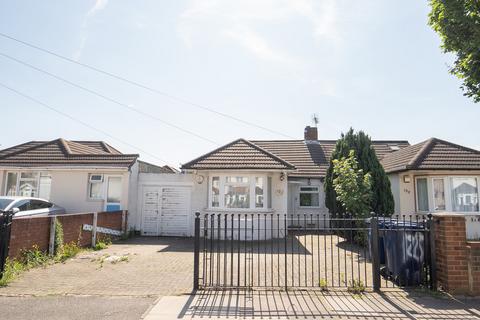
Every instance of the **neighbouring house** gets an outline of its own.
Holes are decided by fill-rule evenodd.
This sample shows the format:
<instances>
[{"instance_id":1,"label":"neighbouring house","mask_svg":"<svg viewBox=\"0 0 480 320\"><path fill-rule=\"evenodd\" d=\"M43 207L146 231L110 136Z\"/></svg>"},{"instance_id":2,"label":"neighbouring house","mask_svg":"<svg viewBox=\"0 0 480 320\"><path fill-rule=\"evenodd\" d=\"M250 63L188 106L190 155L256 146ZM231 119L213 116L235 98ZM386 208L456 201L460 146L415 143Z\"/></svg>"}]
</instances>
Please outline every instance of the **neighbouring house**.
<instances>
[{"instance_id":1,"label":"neighbouring house","mask_svg":"<svg viewBox=\"0 0 480 320\"><path fill-rule=\"evenodd\" d=\"M231 213L235 214L264 212L278 214L287 214L293 219L299 215L308 214L329 214L324 202L323 182L330 162L330 156L335 147L336 140L319 140L316 127L306 127L303 140L251 140L239 139L217 149L187 163L182 166L183 172L194 176L194 180L206 186L202 190L198 190L203 198L203 207L196 205L199 211L207 213ZM402 140L390 140L386 141L372 141L373 148L380 159L389 154L409 146L409 142ZM295 223L291 219L289 223Z\"/></svg>"},{"instance_id":2,"label":"neighbouring house","mask_svg":"<svg viewBox=\"0 0 480 320\"><path fill-rule=\"evenodd\" d=\"M138 154L124 154L105 142L99 141L69 141L61 138L50 141L32 141L9 148L0 151L0 194L8 196L24 196L45 198L63 207L69 212L91 212L125 210L133 208L132 214L135 215L138 176L140 172L149 172L176 173L171 167L161 167L137 160Z\"/></svg>"},{"instance_id":3,"label":"neighbouring house","mask_svg":"<svg viewBox=\"0 0 480 320\"><path fill-rule=\"evenodd\" d=\"M480 151L472 149L439 139L432 138L390 154L384 157L381 162L390 179L395 201L395 212L401 214L442 212L479 213L479 190L478 185L480 178Z\"/></svg>"}]
</instances>

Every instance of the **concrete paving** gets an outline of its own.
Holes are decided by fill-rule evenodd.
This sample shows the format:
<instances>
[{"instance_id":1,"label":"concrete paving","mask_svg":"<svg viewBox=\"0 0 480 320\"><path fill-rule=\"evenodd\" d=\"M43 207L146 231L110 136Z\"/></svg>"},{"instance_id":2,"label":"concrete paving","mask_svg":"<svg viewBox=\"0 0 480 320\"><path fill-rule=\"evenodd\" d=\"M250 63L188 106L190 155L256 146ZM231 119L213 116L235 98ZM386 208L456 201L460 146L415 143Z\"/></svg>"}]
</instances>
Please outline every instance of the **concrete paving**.
<instances>
[{"instance_id":1,"label":"concrete paving","mask_svg":"<svg viewBox=\"0 0 480 320\"><path fill-rule=\"evenodd\" d=\"M201 291L197 295L168 297L162 297L146 315L144 320L183 319L467 319L480 319L480 300L469 300L461 301L443 296L434 296L422 293L399 291L387 291L380 294L371 292L360 295L354 295L344 291L293 291L289 292L275 291L229 291Z\"/></svg>"}]
</instances>

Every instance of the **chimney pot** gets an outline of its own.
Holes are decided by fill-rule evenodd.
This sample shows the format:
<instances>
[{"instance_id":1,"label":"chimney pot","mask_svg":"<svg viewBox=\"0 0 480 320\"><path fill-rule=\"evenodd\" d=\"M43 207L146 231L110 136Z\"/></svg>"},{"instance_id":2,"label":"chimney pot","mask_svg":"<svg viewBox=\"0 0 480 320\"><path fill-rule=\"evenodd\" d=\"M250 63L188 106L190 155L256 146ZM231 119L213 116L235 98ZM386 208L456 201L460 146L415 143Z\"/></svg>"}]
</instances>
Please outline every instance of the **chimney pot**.
<instances>
[{"instance_id":1,"label":"chimney pot","mask_svg":"<svg viewBox=\"0 0 480 320\"><path fill-rule=\"evenodd\" d=\"M304 132L304 140L309 141L318 140L318 132L317 127L306 126Z\"/></svg>"}]
</instances>

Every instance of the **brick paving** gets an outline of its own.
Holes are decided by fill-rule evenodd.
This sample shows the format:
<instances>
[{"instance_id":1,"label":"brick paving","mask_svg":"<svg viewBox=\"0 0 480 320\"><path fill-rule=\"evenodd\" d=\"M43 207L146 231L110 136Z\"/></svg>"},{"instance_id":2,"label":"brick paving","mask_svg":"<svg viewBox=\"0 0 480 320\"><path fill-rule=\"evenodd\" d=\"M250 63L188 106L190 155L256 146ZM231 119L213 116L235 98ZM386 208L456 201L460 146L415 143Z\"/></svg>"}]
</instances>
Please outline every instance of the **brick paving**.
<instances>
[{"instance_id":1,"label":"brick paving","mask_svg":"<svg viewBox=\"0 0 480 320\"><path fill-rule=\"evenodd\" d=\"M193 280L193 240L182 238L153 238L139 237L113 244L107 249L95 252L85 252L66 262L30 270L24 273L7 287L0 289L0 295L33 295L37 296L58 295L91 295L114 296L152 296L179 295L191 292ZM118 262L114 264L107 262L100 263L101 256L128 255L128 261Z\"/></svg>"}]
</instances>

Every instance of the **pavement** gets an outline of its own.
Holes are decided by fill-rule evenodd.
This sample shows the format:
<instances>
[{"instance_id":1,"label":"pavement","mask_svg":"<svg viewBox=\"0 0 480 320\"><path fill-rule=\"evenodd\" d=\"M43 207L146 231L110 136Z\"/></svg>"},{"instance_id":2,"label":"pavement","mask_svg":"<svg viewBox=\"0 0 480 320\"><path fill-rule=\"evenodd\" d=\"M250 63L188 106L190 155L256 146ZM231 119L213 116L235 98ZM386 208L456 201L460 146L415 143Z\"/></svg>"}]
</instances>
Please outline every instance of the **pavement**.
<instances>
[{"instance_id":1,"label":"pavement","mask_svg":"<svg viewBox=\"0 0 480 320\"><path fill-rule=\"evenodd\" d=\"M240 291L234 290L212 291L208 290L199 292L195 295L168 297L162 297L145 315L144 320L191 319L460 319L480 319L480 300L470 299L460 300L440 295L433 295L423 292L410 292L397 289L380 293L370 292L359 295L355 295L343 290L325 292L317 290L301 291Z\"/></svg>"}]
</instances>

